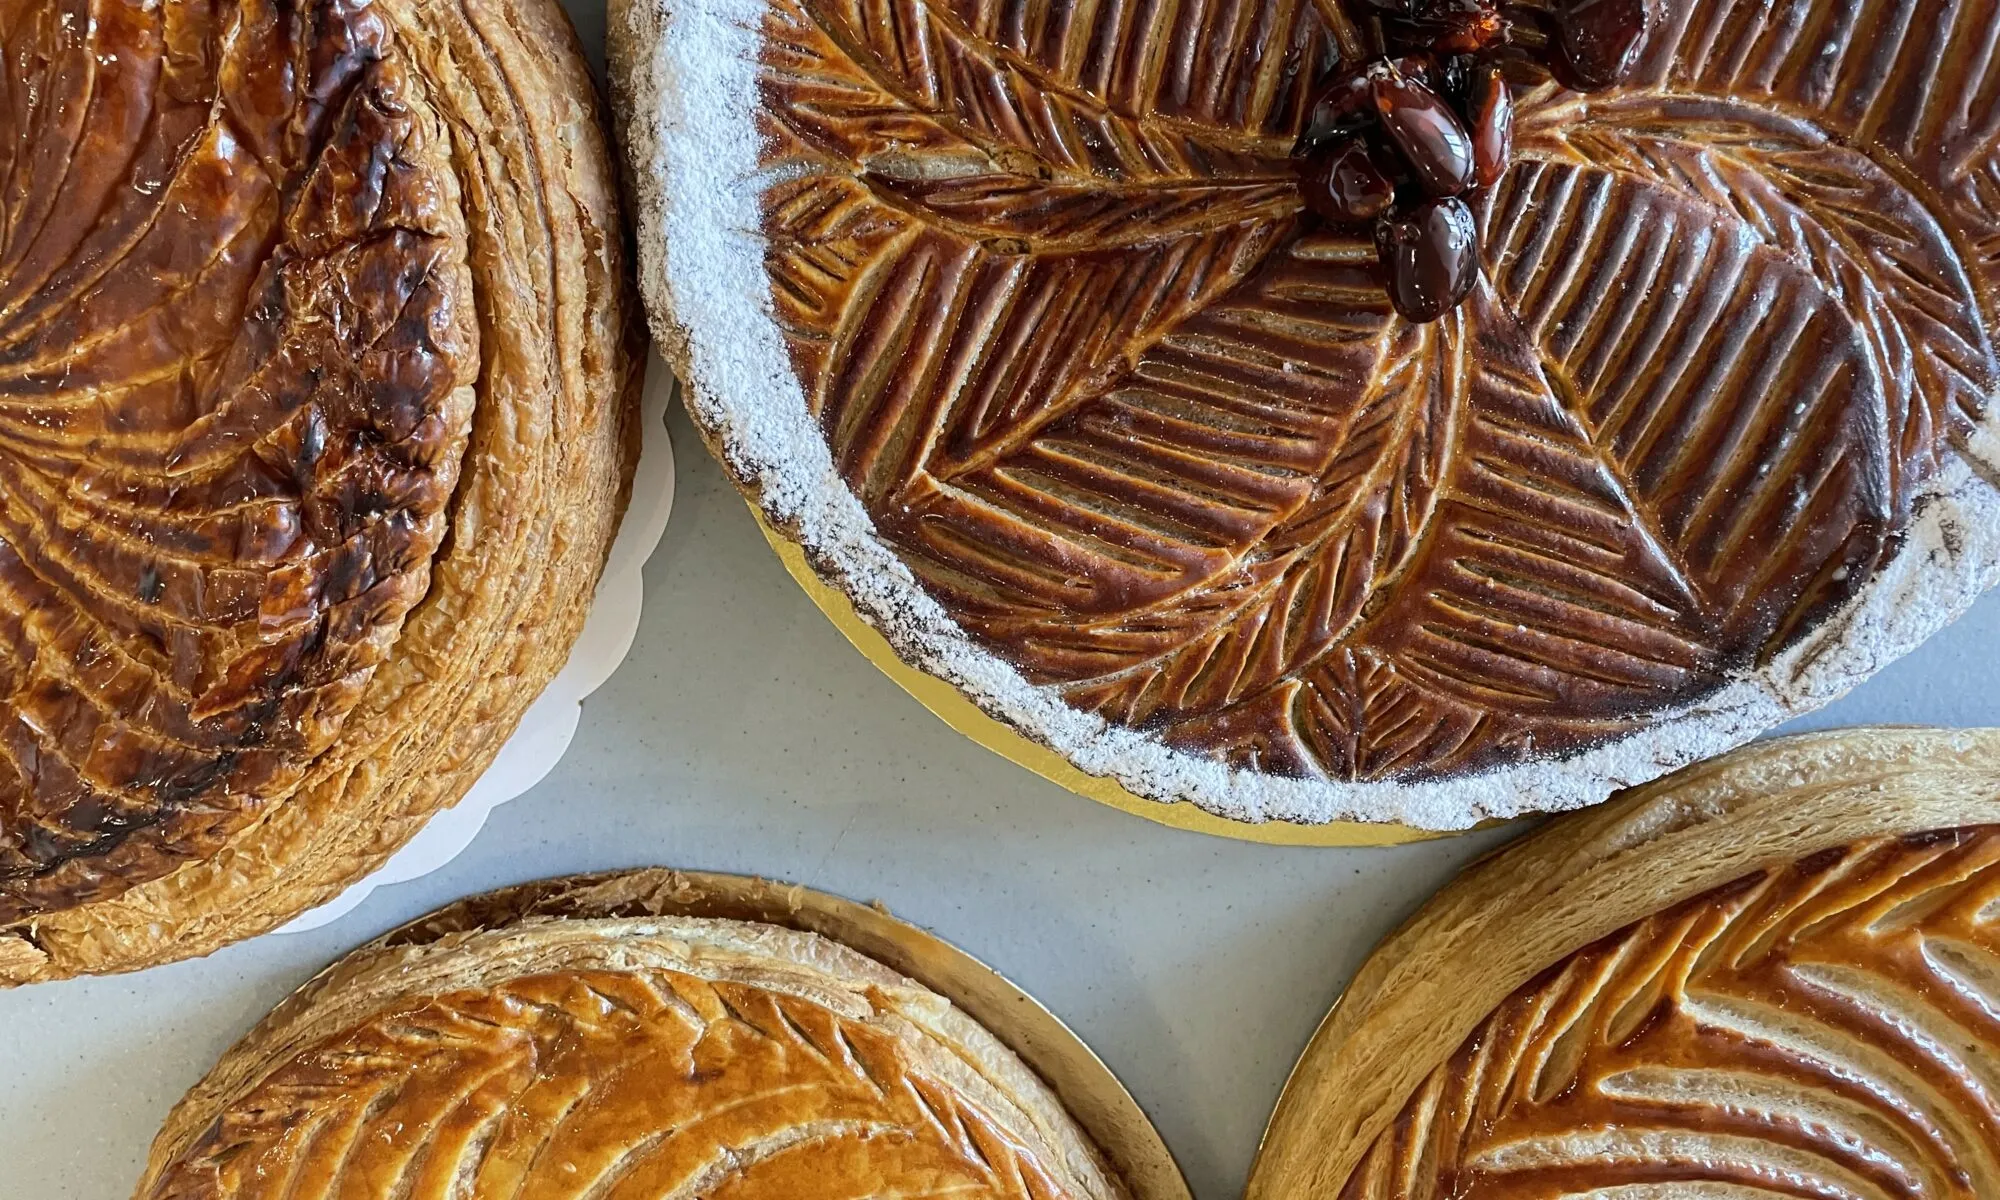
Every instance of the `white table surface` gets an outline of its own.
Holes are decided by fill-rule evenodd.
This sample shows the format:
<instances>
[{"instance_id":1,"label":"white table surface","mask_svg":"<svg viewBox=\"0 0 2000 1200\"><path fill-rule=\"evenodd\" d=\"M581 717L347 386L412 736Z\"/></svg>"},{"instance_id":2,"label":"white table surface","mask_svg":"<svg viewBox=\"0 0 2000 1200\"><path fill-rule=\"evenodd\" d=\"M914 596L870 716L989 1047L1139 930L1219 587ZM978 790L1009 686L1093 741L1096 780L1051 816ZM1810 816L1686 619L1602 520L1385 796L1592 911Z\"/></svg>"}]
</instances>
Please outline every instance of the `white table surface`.
<instances>
[{"instance_id":1,"label":"white table surface","mask_svg":"<svg viewBox=\"0 0 2000 1200\"><path fill-rule=\"evenodd\" d=\"M680 469L674 517L646 572L647 609L629 659L592 699L568 756L540 786L498 810L467 852L433 875L377 891L353 913L309 934L264 937L201 959L131 975L0 992L0 1200L111 1200L128 1195L161 1117L222 1051L300 982L351 946L464 894L552 874L651 864L763 874L885 904L993 964L1065 1019L1119 1074L1156 1121L1201 1200L1234 1200L1283 1079L1313 1028L1366 951L1467 859L1508 836L1502 831L1390 850L1274 849L1167 829L1068 794L958 736L861 659L788 578L680 413L673 414ZM1955 626L1798 728L1861 723L2000 724L2000 597L1989 597ZM601 45L601 0L571 0L586 45Z\"/></svg>"}]
</instances>

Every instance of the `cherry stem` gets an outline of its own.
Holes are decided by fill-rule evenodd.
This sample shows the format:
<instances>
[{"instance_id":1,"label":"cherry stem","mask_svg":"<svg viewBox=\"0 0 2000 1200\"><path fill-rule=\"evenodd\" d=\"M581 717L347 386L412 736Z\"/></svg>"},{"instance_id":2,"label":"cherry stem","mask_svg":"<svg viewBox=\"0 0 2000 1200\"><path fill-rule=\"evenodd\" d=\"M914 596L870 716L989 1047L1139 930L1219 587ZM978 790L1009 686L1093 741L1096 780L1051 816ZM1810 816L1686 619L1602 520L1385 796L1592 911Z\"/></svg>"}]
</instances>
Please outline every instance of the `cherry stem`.
<instances>
[{"instance_id":1,"label":"cherry stem","mask_svg":"<svg viewBox=\"0 0 2000 1200\"><path fill-rule=\"evenodd\" d=\"M1314 0L1315 5L1331 31L1343 62L1347 64L1357 64L1370 57L1360 31L1345 12L1340 0Z\"/></svg>"},{"instance_id":2,"label":"cherry stem","mask_svg":"<svg viewBox=\"0 0 2000 1200\"><path fill-rule=\"evenodd\" d=\"M1548 49L1548 39L1540 22L1547 12L1525 4L1503 4L1500 10L1509 20L1506 44L1538 53Z\"/></svg>"}]
</instances>

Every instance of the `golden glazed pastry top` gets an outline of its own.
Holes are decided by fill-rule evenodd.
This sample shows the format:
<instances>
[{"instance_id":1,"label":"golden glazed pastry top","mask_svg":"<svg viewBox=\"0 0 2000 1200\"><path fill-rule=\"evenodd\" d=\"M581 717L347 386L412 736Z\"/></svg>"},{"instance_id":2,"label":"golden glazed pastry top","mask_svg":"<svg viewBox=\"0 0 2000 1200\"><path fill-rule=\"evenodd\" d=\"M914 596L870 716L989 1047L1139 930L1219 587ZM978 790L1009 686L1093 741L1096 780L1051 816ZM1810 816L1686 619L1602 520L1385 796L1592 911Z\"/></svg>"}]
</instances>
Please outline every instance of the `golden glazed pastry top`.
<instances>
[{"instance_id":1,"label":"golden glazed pastry top","mask_svg":"<svg viewBox=\"0 0 2000 1200\"><path fill-rule=\"evenodd\" d=\"M1601 817L1564 823L1474 869L1381 948L1310 1049L1274 1123L1251 1197L1337 1196L1344 1200L1553 1200L1557 1197L1837 1196L1881 1200L1977 1200L2000 1191L2000 889L2000 738L1888 733L1797 740L1726 759L1691 779L1671 778ZM1340 1095L1338 1078L1390 1053L1404 1056L1392 1079ZM1454 962L1427 986L1408 983L1410 973L1466 953L1474 937L1502 940L1482 961ZM1470 1007L1504 986L1513 989L1462 1029ZM1733 878L1687 895L1702 875L1734 869ZM1593 925L1637 912L1644 915L1604 936ZM1571 948L1533 970L1534 956L1552 944Z\"/></svg>"},{"instance_id":2,"label":"golden glazed pastry top","mask_svg":"<svg viewBox=\"0 0 2000 1200\"><path fill-rule=\"evenodd\" d=\"M1651 917L1571 957L1505 1002L1423 1083L1342 1190L1344 1200L1399 1200L1468 1194L1496 1200L1599 1194L1666 1181L1803 1194L1966 1200L2000 1194L2000 1100L1987 1059L2000 1045L2000 832L1991 825L1859 842L1763 872Z\"/></svg>"},{"instance_id":3,"label":"golden glazed pastry top","mask_svg":"<svg viewBox=\"0 0 2000 1200\"><path fill-rule=\"evenodd\" d=\"M6 0L0 9L0 672L0 983L122 967L195 951L281 920L370 867L467 785L568 650L621 507L637 373L618 223L595 99L563 17L549 0Z\"/></svg>"},{"instance_id":4,"label":"golden glazed pastry top","mask_svg":"<svg viewBox=\"0 0 2000 1200\"><path fill-rule=\"evenodd\" d=\"M2000 112L1991 0L1856 6L1835 0L1653 2L1630 70L1605 91L1580 95L1512 57L1513 166L1466 198L1481 257L1470 297L1438 322L1412 325L1387 302L1372 231L1306 212L1292 154L1321 86L1371 57L1336 45L1329 11L1365 31L1393 5L1347 0L1152 5L1129 0L618 0L611 32L643 225L643 276L657 337L689 380L691 411L765 514L910 662L964 689L986 712L1138 794L1245 820L1395 820L1432 829L1593 802L1824 702L1961 611L1990 573L2000 310ZM1397 11L1462 14L1477 5L1414 0ZM1508 6L1523 31L1546 5Z\"/></svg>"},{"instance_id":5,"label":"golden glazed pastry top","mask_svg":"<svg viewBox=\"0 0 2000 1200\"><path fill-rule=\"evenodd\" d=\"M420 946L363 951L285 1007L223 1061L168 1122L138 1195L148 1199L336 1196L433 1200L461 1197L566 1200L699 1196L720 1200L862 1200L885 1196L951 1196L974 1200L1114 1200L1126 1194L1048 1091L989 1034L934 994L834 942L772 926L691 918L537 921Z\"/></svg>"},{"instance_id":6,"label":"golden glazed pastry top","mask_svg":"<svg viewBox=\"0 0 2000 1200\"><path fill-rule=\"evenodd\" d=\"M1286 1L1205 7L966 0L770 0L759 84L773 185L763 198L772 302L805 397L844 480L926 589L981 643L1074 704L1188 749L1273 773L1368 778L1446 773L1597 744L1715 687L1732 668L1790 645L1873 575L1952 436L1968 433L2000 378L1991 343L2000 270L1968 249L2000 234L1991 198L1958 182L1995 171L1991 118L1922 100L1932 89L1994 86L1980 37L1886 39L1866 54L1830 5L1796 0L1750 18L1709 0L1663 5L1627 83L1587 98L1546 83L1521 89L1516 168L1475 199L1487 281L1449 322L1415 327L1389 310L1368 232L1305 218L1290 153L1333 42L1317 6Z\"/></svg>"},{"instance_id":7,"label":"golden glazed pastry top","mask_svg":"<svg viewBox=\"0 0 2000 1200\"><path fill-rule=\"evenodd\" d=\"M16 0L0 16L8 61L5 223L0 269L0 648L6 693L0 707L0 922L113 894L212 850L255 815L257 800L288 788L335 735L425 587L469 430L478 358L464 227L442 122L396 57L390 25L367 6Z\"/></svg>"}]
</instances>

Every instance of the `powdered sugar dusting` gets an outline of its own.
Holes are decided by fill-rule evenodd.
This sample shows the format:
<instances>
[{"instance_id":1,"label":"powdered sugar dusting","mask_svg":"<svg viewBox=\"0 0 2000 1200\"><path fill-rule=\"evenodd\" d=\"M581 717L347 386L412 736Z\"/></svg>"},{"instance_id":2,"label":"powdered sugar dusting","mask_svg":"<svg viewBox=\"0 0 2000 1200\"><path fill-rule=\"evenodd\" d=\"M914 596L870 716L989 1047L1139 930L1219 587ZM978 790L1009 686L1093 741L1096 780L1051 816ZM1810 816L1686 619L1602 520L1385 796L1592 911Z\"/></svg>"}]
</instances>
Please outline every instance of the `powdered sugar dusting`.
<instances>
[{"instance_id":1,"label":"powdered sugar dusting","mask_svg":"<svg viewBox=\"0 0 2000 1200\"><path fill-rule=\"evenodd\" d=\"M1901 549L1872 582L1798 646L1691 706L1658 714L1647 727L1612 743L1559 760L1530 760L1460 777L1414 784L1279 778L1229 768L1069 706L1054 689L1031 684L1003 660L977 646L919 586L840 478L794 374L774 316L763 266L758 197L768 181L758 168L756 65L765 0L617 0L610 27L614 95L637 201L641 279L655 336L684 377L690 411L772 524L799 542L819 573L844 591L905 660L962 688L984 711L1059 751L1081 768L1158 801L1189 801L1219 816L1244 821L1393 821L1435 830L1464 828L1491 817L1574 808L1737 745L1792 716L1824 705L1955 618L2000 574L2000 431L1992 414L1921 496Z\"/></svg>"}]
</instances>

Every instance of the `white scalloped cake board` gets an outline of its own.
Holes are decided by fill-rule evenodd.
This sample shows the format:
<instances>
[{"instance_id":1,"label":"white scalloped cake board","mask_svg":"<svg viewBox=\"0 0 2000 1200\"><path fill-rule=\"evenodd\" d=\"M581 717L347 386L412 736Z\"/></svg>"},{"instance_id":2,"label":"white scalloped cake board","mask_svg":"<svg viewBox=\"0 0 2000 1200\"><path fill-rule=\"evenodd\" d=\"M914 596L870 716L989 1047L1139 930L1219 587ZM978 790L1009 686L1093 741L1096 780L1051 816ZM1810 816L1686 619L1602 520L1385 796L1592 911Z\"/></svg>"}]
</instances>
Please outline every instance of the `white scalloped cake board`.
<instances>
[{"instance_id":1,"label":"white scalloped cake board","mask_svg":"<svg viewBox=\"0 0 2000 1200\"><path fill-rule=\"evenodd\" d=\"M579 724L582 701L601 686L626 656L637 630L643 599L642 569L663 535L672 505L675 477L674 451L664 420L675 390L672 373L656 355L649 355L641 398L642 452L635 471L631 498L598 585L593 605L567 663L523 716L517 728L480 779L456 805L434 814L423 829L377 870L347 888L338 897L296 918L276 932L297 933L321 927L354 909L378 887L403 882L434 871L456 857L472 842L493 809L538 784L565 754Z\"/></svg>"}]
</instances>

